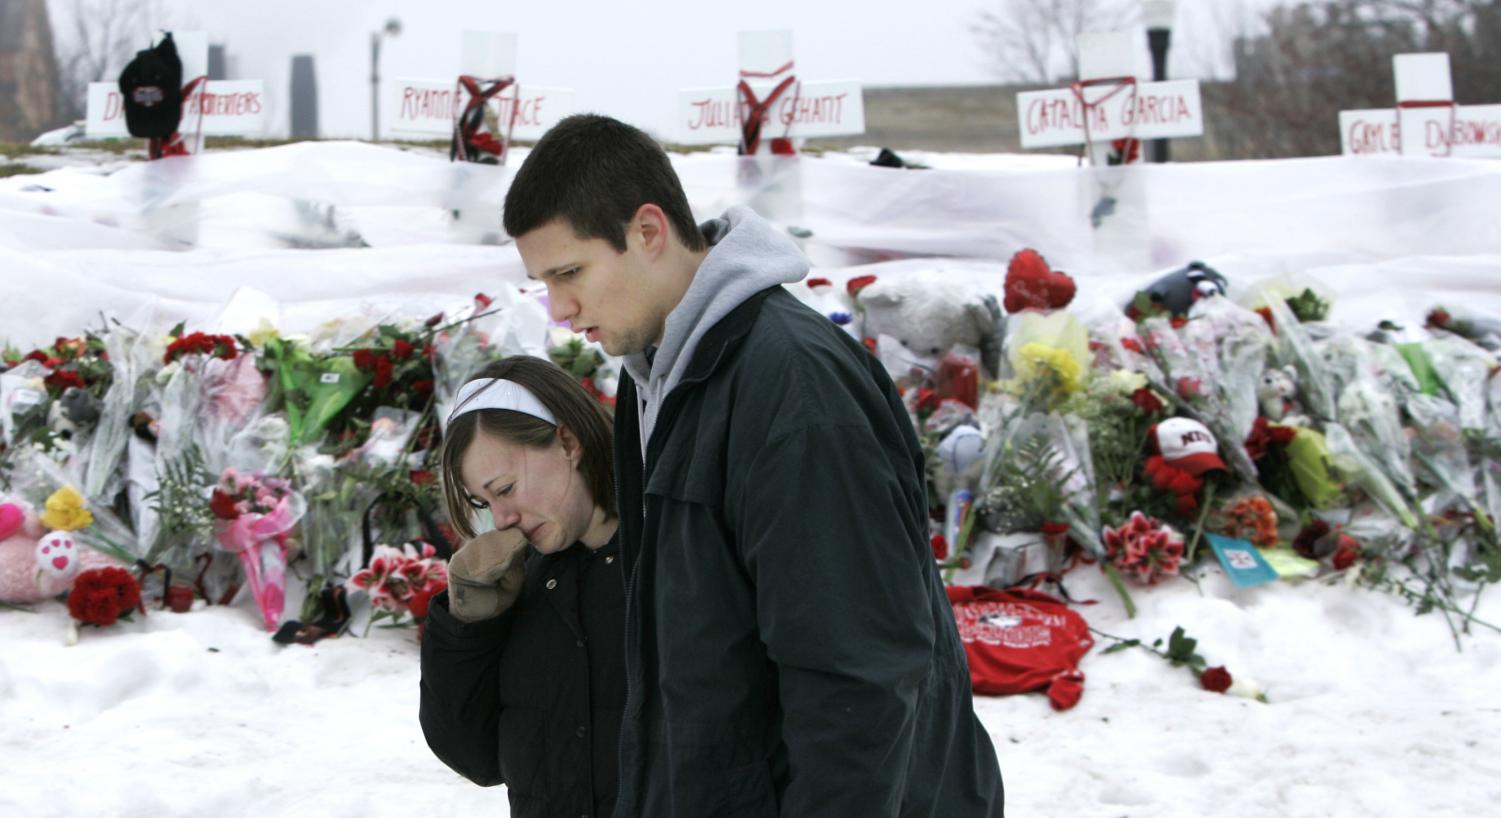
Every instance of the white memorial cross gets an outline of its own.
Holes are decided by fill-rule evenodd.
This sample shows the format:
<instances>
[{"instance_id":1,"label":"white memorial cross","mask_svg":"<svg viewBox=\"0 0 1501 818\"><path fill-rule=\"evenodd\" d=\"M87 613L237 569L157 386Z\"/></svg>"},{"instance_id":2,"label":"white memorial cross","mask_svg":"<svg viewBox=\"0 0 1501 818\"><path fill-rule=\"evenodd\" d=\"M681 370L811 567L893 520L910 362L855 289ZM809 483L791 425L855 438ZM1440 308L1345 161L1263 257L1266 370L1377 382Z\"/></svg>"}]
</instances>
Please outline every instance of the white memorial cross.
<instances>
[{"instance_id":1,"label":"white memorial cross","mask_svg":"<svg viewBox=\"0 0 1501 818\"><path fill-rule=\"evenodd\" d=\"M1455 157L1501 157L1501 104L1461 106L1454 103L1448 54L1440 52L1394 55L1393 61L1397 108L1344 111L1339 112L1342 152L1347 155L1385 155ZM1403 139L1401 134L1408 134L1413 138Z\"/></svg>"},{"instance_id":2,"label":"white memorial cross","mask_svg":"<svg viewBox=\"0 0 1501 818\"><path fill-rule=\"evenodd\" d=\"M1111 142L1118 140L1141 140L1202 135L1203 112L1197 79L1141 83L1136 76L1134 38L1127 32L1083 33L1079 38L1079 80L1069 87L1018 93L1017 104L1021 146L1029 149L1083 144L1090 149L1092 163L1100 164Z\"/></svg>"},{"instance_id":3,"label":"white memorial cross","mask_svg":"<svg viewBox=\"0 0 1501 818\"><path fill-rule=\"evenodd\" d=\"M484 115L479 106L495 111L500 132L501 152L496 158L503 163L512 139L535 140L560 120L574 112L574 90L523 85L516 81L517 34L467 31L463 35L459 77L457 81L401 79L388 86L385 110L395 112L387 127L392 134L426 137L458 134L465 116Z\"/></svg>"},{"instance_id":4,"label":"white memorial cross","mask_svg":"<svg viewBox=\"0 0 1501 818\"><path fill-rule=\"evenodd\" d=\"M208 52L208 35L201 31L182 31L171 33L182 65L183 90L191 94L184 102L178 131L185 136L194 136L189 152L199 152L202 136L252 136L265 132L266 99L263 80L207 80ZM125 120L122 96L117 82L90 82L87 92L86 134L91 138L130 137Z\"/></svg>"},{"instance_id":5,"label":"white memorial cross","mask_svg":"<svg viewBox=\"0 0 1501 818\"><path fill-rule=\"evenodd\" d=\"M674 138L681 144L737 144L745 154L765 153L773 140L856 134L864 133L863 92L858 80L804 82L796 77L791 30L758 32L742 32L739 36L740 80L735 87L687 89L680 92L678 124Z\"/></svg>"}]
</instances>

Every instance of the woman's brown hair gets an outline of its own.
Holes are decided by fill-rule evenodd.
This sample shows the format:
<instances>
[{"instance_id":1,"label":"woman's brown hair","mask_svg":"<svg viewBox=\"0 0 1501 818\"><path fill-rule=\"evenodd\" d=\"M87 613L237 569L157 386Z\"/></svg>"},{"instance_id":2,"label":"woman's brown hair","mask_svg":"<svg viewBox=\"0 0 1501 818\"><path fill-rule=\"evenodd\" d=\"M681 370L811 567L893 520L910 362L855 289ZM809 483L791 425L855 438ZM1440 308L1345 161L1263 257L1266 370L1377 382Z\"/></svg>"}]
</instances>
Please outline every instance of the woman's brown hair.
<instances>
[{"instance_id":1,"label":"woman's brown hair","mask_svg":"<svg viewBox=\"0 0 1501 818\"><path fill-rule=\"evenodd\" d=\"M535 357L518 355L489 364L470 380L496 378L514 382L528 389L554 416L560 425L569 428L581 443L582 457L579 466L593 503L612 517L617 516L613 476L613 419L609 411L566 372L552 362ZM460 460L479 432L518 445L543 449L557 440L557 427L527 413L497 409L481 409L462 414L451 422L444 434L441 471L445 507L453 527L465 541L477 535L472 516L475 510L460 477Z\"/></svg>"}]
</instances>

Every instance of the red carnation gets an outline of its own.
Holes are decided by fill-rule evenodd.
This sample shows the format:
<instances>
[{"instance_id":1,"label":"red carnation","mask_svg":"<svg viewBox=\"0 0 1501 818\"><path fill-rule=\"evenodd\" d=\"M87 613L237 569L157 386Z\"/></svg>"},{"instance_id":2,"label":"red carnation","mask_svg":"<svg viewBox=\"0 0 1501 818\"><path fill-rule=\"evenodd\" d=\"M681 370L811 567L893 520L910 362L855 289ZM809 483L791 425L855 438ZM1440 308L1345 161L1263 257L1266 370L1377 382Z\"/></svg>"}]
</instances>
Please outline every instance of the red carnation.
<instances>
[{"instance_id":1,"label":"red carnation","mask_svg":"<svg viewBox=\"0 0 1501 818\"><path fill-rule=\"evenodd\" d=\"M1186 400L1204 396L1201 380L1195 378L1183 377L1177 380L1176 384L1176 388L1179 395Z\"/></svg>"},{"instance_id":2,"label":"red carnation","mask_svg":"<svg viewBox=\"0 0 1501 818\"><path fill-rule=\"evenodd\" d=\"M860 291L877 280L876 275L862 275L851 279L846 283L847 293L852 297L857 296Z\"/></svg>"},{"instance_id":3,"label":"red carnation","mask_svg":"<svg viewBox=\"0 0 1501 818\"><path fill-rule=\"evenodd\" d=\"M99 626L110 626L121 616L140 604L140 589L135 577L125 569L111 566L91 569L82 572L76 577L67 602L70 615L82 622Z\"/></svg>"},{"instance_id":4,"label":"red carnation","mask_svg":"<svg viewBox=\"0 0 1501 818\"><path fill-rule=\"evenodd\" d=\"M411 357L415 350L415 346L409 342L403 339L396 339L393 344L391 353L395 360L402 361L406 360Z\"/></svg>"},{"instance_id":5,"label":"red carnation","mask_svg":"<svg viewBox=\"0 0 1501 818\"><path fill-rule=\"evenodd\" d=\"M216 518L224 520L233 520L240 517L235 498L219 489L215 489L212 494L209 505L212 512Z\"/></svg>"},{"instance_id":6,"label":"red carnation","mask_svg":"<svg viewBox=\"0 0 1501 818\"><path fill-rule=\"evenodd\" d=\"M1233 681L1232 676L1224 666L1216 666L1204 670L1200 676L1200 682L1204 689L1218 693L1223 693L1230 688Z\"/></svg>"}]
</instances>

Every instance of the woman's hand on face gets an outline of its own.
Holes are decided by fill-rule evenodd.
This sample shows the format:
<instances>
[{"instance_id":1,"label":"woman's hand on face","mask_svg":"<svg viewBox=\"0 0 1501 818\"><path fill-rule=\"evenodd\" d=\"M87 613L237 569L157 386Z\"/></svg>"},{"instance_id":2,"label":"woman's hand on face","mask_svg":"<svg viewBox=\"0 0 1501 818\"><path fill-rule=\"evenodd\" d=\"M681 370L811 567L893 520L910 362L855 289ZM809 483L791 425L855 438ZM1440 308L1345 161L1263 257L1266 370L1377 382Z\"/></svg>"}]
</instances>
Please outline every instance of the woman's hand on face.
<instances>
[{"instance_id":1,"label":"woman's hand on face","mask_svg":"<svg viewBox=\"0 0 1501 818\"><path fill-rule=\"evenodd\" d=\"M525 537L516 527L488 532L465 543L449 560L450 610L459 620L472 622L495 617L511 607L519 596L524 579L524 556L527 542Z\"/></svg>"}]
</instances>

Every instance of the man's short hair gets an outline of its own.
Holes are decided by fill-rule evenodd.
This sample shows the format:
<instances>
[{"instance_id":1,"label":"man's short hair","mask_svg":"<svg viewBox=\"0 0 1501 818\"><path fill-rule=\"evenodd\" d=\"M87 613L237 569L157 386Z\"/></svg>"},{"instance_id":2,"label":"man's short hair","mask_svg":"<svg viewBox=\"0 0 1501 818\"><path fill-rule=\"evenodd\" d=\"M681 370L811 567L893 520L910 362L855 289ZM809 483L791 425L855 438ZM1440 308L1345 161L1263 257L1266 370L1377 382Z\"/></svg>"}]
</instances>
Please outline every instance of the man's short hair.
<instances>
[{"instance_id":1,"label":"man's short hair","mask_svg":"<svg viewBox=\"0 0 1501 818\"><path fill-rule=\"evenodd\" d=\"M663 209L680 241L691 250L704 250L706 243L695 222L681 184L664 150L652 137L637 128L606 116L580 114L566 117L546 133L531 152L514 177L504 203L504 228L511 237L520 237L561 217L582 239L602 238L619 252L626 251L626 227L642 204L655 204Z\"/></svg>"}]
</instances>

